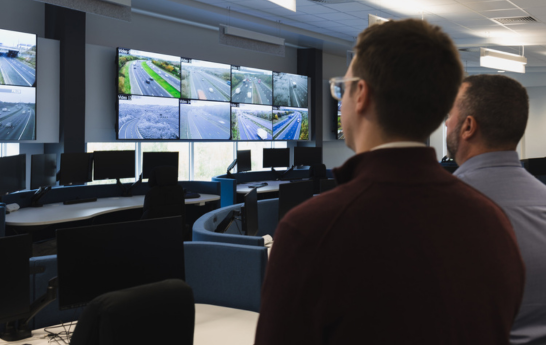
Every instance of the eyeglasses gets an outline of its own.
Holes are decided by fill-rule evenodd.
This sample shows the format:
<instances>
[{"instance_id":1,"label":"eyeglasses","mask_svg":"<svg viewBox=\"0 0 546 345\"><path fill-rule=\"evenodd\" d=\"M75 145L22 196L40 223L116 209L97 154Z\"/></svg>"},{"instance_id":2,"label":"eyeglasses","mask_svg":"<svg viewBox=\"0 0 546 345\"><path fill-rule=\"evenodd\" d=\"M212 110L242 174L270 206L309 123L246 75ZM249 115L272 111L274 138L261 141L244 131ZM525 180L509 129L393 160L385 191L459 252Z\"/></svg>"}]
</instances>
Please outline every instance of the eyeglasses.
<instances>
[{"instance_id":1,"label":"eyeglasses","mask_svg":"<svg viewBox=\"0 0 546 345\"><path fill-rule=\"evenodd\" d=\"M340 101L342 98L345 91L345 82L362 80L358 77L334 77L329 80L330 85L330 89L332 97Z\"/></svg>"}]
</instances>

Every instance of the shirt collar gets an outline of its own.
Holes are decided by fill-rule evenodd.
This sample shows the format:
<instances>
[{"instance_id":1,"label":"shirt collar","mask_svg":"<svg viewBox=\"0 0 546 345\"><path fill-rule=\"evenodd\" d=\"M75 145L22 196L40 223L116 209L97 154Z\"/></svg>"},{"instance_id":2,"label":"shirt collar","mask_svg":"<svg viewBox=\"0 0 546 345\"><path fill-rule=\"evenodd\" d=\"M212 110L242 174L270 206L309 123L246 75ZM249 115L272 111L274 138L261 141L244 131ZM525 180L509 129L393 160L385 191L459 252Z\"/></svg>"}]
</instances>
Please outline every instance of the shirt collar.
<instances>
[{"instance_id":1,"label":"shirt collar","mask_svg":"<svg viewBox=\"0 0 546 345\"><path fill-rule=\"evenodd\" d=\"M410 141L397 141L399 142L394 142L383 144L382 144L371 149L370 151L378 150L379 149L398 148L419 147L426 147L425 143Z\"/></svg>"},{"instance_id":2,"label":"shirt collar","mask_svg":"<svg viewBox=\"0 0 546 345\"><path fill-rule=\"evenodd\" d=\"M493 152L489 152L478 155L473 157L469 159L460 166L454 173L455 176L460 176L466 173L476 170L484 168L495 167L522 167L519 157L516 151L497 151Z\"/></svg>"}]
</instances>

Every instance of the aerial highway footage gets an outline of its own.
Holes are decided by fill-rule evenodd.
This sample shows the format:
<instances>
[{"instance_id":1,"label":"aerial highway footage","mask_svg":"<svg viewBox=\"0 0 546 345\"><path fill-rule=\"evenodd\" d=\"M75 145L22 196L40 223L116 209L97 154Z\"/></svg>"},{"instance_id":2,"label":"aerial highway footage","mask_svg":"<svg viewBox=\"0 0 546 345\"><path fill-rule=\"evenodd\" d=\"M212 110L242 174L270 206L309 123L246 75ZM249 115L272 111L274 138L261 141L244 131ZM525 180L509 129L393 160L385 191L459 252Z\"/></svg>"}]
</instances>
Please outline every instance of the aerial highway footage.
<instances>
[{"instance_id":1,"label":"aerial highway footage","mask_svg":"<svg viewBox=\"0 0 546 345\"><path fill-rule=\"evenodd\" d=\"M274 140L309 140L309 126L307 109L301 109L282 107L278 110L274 110L273 121L273 136Z\"/></svg>"},{"instance_id":2,"label":"aerial highway footage","mask_svg":"<svg viewBox=\"0 0 546 345\"><path fill-rule=\"evenodd\" d=\"M20 87L0 86L0 140L35 140L35 134L36 118L35 113L35 88L30 88Z\"/></svg>"},{"instance_id":3,"label":"aerial highway footage","mask_svg":"<svg viewBox=\"0 0 546 345\"><path fill-rule=\"evenodd\" d=\"M194 101L188 101L180 100L180 139L230 139L230 103L226 102Z\"/></svg>"},{"instance_id":4,"label":"aerial highway footage","mask_svg":"<svg viewBox=\"0 0 546 345\"><path fill-rule=\"evenodd\" d=\"M274 97L273 106L283 106L301 108L308 108L308 78L305 76L283 73L279 73L275 72L273 76L273 93Z\"/></svg>"},{"instance_id":5,"label":"aerial highway footage","mask_svg":"<svg viewBox=\"0 0 546 345\"><path fill-rule=\"evenodd\" d=\"M232 135L232 139L237 140L272 140L272 111L271 107L265 106L255 105L239 104L238 107L231 107Z\"/></svg>"},{"instance_id":6,"label":"aerial highway footage","mask_svg":"<svg viewBox=\"0 0 546 345\"><path fill-rule=\"evenodd\" d=\"M120 95L118 109L118 139L179 139L179 99L138 96L126 96Z\"/></svg>"},{"instance_id":7,"label":"aerial highway footage","mask_svg":"<svg viewBox=\"0 0 546 345\"><path fill-rule=\"evenodd\" d=\"M230 91L231 87L230 74L230 65L221 64L198 60L182 59L182 98L187 99L212 100L221 101L230 101Z\"/></svg>"},{"instance_id":8,"label":"aerial highway footage","mask_svg":"<svg viewBox=\"0 0 546 345\"><path fill-rule=\"evenodd\" d=\"M119 48L119 53L118 62L119 66L118 77L118 93L123 94L142 95L146 96L167 97L180 98L180 58L176 57L133 50L128 50Z\"/></svg>"},{"instance_id":9,"label":"aerial highway footage","mask_svg":"<svg viewBox=\"0 0 546 345\"><path fill-rule=\"evenodd\" d=\"M267 105L272 105L272 72L269 71L243 67L232 66L231 93L231 101L238 103L256 104Z\"/></svg>"},{"instance_id":10,"label":"aerial highway footage","mask_svg":"<svg viewBox=\"0 0 546 345\"><path fill-rule=\"evenodd\" d=\"M22 33L0 29L0 85L29 86L35 86L36 75L36 35L30 34Z\"/></svg>"}]
</instances>

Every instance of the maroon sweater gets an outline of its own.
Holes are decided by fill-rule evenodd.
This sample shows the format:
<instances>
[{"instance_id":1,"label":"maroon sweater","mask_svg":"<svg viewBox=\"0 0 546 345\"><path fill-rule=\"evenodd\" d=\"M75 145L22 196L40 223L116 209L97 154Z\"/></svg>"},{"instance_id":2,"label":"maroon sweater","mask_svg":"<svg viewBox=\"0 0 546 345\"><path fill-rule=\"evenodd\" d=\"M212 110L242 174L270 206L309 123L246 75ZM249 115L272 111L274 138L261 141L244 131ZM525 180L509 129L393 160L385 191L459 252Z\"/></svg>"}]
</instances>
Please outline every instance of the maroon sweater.
<instances>
[{"instance_id":1,"label":"maroon sweater","mask_svg":"<svg viewBox=\"0 0 546 345\"><path fill-rule=\"evenodd\" d=\"M508 344L509 332L522 298L524 279L524 267L509 220L496 204L447 172L436 162L434 150L429 148L379 149L357 155L334 171L339 186L308 201L289 212L278 225L262 291L262 301L255 344L298 344L443 345L497 345Z\"/></svg>"}]
</instances>

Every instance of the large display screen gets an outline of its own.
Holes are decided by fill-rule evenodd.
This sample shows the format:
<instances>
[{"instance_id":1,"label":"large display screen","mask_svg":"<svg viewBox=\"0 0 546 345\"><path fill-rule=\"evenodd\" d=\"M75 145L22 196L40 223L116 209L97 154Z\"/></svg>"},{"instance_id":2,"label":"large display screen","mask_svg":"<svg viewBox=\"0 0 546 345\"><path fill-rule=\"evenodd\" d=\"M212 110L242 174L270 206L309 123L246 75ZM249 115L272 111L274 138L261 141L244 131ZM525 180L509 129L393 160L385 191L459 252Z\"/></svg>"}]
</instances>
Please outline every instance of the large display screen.
<instances>
[{"instance_id":1,"label":"large display screen","mask_svg":"<svg viewBox=\"0 0 546 345\"><path fill-rule=\"evenodd\" d=\"M180 100L180 139L221 139L225 140L230 139L230 103L226 102L203 101L193 100Z\"/></svg>"},{"instance_id":2,"label":"large display screen","mask_svg":"<svg viewBox=\"0 0 546 345\"><path fill-rule=\"evenodd\" d=\"M185 99L203 100L230 101L231 79L231 72L230 65L192 59L186 59L182 58L182 72L181 76L182 86L181 97Z\"/></svg>"},{"instance_id":3,"label":"large display screen","mask_svg":"<svg viewBox=\"0 0 546 345\"><path fill-rule=\"evenodd\" d=\"M141 139L168 140L179 139L180 132L179 127L180 120L179 115L179 99L173 98L166 98L129 95L118 95L118 139Z\"/></svg>"},{"instance_id":4,"label":"large display screen","mask_svg":"<svg viewBox=\"0 0 546 345\"><path fill-rule=\"evenodd\" d=\"M272 140L272 107L270 106L243 104L232 103L231 108L231 118L232 140Z\"/></svg>"},{"instance_id":5,"label":"large display screen","mask_svg":"<svg viewBox=\"0 0 546 345\"><path fill-rule=\"evenodd\" d=\"M0 29L0 85L7 85L20 86L35 87L36 75L36 35Z\"/></svg>"},{"instance_id":6,"label":"large display screen","mask_svg":"<svg viewBox=\"0 0 546 345\"><path fill-rule=\"evenodd\" d=\"M32 87L0 86L0 140L34 140L36 137L36 89Z\"/></svg>"},{"instance_id":7,"label":"large display screen","mask_svg":"<svg viewBox=\"0 0 546 345\"><path fill-rule=\"evenodd\" d=\"M309 140L309 127L308 110L306 109L287 107L274 107L273 114L273 136L274 140Z\"/></svg>"},{"instance_id":8,"label":"large display screen","mask_svg":"<svg viewBox=\"0 0 546 345\"><path fill-rule=\"evenodd\" d=\"M180 98L180 78L181 68L180 57L166 55L130 49L118 48L118 94Z\"/></svg>"},{"instance_id":9,"label":"large display screen","mask_svg":"<svg viewBox=\"0 0 546 345\"><path fill-rule=\"evenodd\" d=\"M272 71L236 66L232 66L231 81L231 102L241 103L267 105L272 105Z\"/></svg>"},{"instance_id":10,"label":"large display screen","mask_svg":"<svg viewBox=\"0 0 546 345\"><path fill-rule=\"evenodd\" d=\"M301 108L308 108L308 77L306 76L285 73L273 72L273 106L281 106Z\"/></svg>"}]
</instances>

